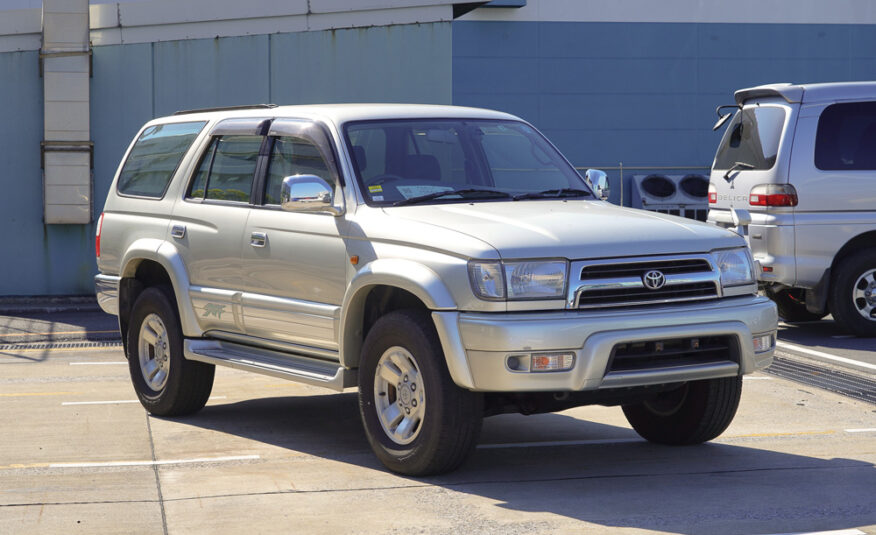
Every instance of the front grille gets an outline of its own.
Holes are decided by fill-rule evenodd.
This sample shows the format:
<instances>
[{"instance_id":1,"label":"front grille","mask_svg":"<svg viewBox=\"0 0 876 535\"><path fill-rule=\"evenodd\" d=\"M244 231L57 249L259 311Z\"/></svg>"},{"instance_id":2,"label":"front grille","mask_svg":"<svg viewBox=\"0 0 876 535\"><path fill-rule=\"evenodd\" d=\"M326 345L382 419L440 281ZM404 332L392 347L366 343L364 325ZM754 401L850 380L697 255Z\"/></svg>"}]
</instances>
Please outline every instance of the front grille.
<instances>
[{"instance_id":1,"label":"front grille","mask_svg":"<svg viewBox=\"0 0 876 535\"><path fill-rule=\"evenodd\" d=\"M573 266L573 273L579 274L580 280L570 288L570 306L581 309L647 305L713 299L720 296L720 278L706 255L688 255L680 258L655 257L636 259L589 261L576 262ZM645 286L643 276L653 270L663 273L665 284L656 290Z\"/></svg>"},{"instance_id":2,"label":"front grille","mask_svg":"<svg viewBox=\"0 0 876 535\"><path fill-rule=\"evenodd\" d=\"M607 306L606 302L612 302L615 306L626 304L647 304L655 302L662 302L707 299L716 297L716 288L713 282L689 284L681 286L666 286L658 290L651 290L640 288L628 288L597 290L591 290L581 295L578 302L580 308L595 306Z\"/></svg>"},{"instance_id":3,"label":"front grille","mask_svg":"<svg viewBox=\"0 0 876 535\"><path fill-rule=\"evenodd\" d=\"M704 259L683 259L681 260L668 260L632 263L616 263L588 265L582 268L580 278L584 280L603 278L626 277L637 277L650 270L656 269L667 275L712 271L709 262Z\"/></svg>"},{"instance_id":4,"label":"front grille","mask_svg":"<svg viewBox=\"0 0 876 535\"><path fill-rule=\"evenodd\" d=\"M704 364L729 361L738 362L735 337L730 336L709 336L705 337L693 337L623 343L613 346L607 372L624 372Z\"/></svg>"}]
</instances>

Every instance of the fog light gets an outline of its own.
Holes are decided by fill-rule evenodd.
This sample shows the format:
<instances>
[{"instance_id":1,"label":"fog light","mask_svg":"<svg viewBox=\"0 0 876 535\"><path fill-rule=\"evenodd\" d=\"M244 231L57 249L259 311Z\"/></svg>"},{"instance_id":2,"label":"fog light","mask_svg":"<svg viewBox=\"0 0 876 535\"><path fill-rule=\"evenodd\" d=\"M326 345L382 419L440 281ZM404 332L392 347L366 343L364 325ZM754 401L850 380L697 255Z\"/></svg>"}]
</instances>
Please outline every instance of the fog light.
<instances>
[{"instance_id":1,"label":"fog light","mask_svg":"<svg viewBox=\"0 0 876 535\"><path fill-rule=\"evenodd\" d=\"M768 334L755 336L752 338L755 353L761 353L773 349L774 345L774 336L773 332Z\"/></svg>"},{"instance_id":2,"label":"fog light","mask_svg":"<svg viewBox=\"0 0 876 535\"><path fill-rule=\"evenodd\" d=\"M535 353L531 355L531 366L530 370L533 372L542 372L561 371L571 369L574 363L574 353Z\"/></svg>"}]
</instances>

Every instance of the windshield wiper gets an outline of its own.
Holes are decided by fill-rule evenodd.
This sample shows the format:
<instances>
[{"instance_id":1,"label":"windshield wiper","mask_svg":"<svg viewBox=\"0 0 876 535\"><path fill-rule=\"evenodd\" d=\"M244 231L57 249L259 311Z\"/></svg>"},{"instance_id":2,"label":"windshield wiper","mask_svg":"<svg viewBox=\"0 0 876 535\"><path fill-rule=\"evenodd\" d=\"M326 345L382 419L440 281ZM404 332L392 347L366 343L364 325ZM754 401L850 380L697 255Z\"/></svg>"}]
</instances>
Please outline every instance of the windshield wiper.
<instances>
[{"instance_id":1,"label":"windshield wiper","mask_svg":"<svg viewBox=\"0 0 876 535\"><path fill-rule=\"evenodd\" d=\"M479 198L486 198L490 197L505 198L512 197L508 193L500 191L480 188L466 188L466 189L442 191L432 193L393 202L393 206L399 206L419 203L448 196L457 195L464 199Z\"/></svg>"},{"instance_id":2,"label":"windshield wiper","mask_svg":"<svg viewBox=\"0 0 876 535\"><path fill-rule=\"evenodd\" d=\"M552 198L594 196L591 192L585 190L569 188L562 188L560 189L552 189L539 192L533 192L521 194L513 197L514 201L529 199Z\"/></svg>"},{"instance_id":3,"label":"windshield wiper","mask_svg":"<svg viewBox=\"0 0 876 535\"><path fill-rule=\"evenodd\" d=\"M754 165L744 162L736 162L724 173L723 177L727 182L731 182L730 173L736 170L745 169L754 169L755 167Z\"/></svg>"}]
</instances>

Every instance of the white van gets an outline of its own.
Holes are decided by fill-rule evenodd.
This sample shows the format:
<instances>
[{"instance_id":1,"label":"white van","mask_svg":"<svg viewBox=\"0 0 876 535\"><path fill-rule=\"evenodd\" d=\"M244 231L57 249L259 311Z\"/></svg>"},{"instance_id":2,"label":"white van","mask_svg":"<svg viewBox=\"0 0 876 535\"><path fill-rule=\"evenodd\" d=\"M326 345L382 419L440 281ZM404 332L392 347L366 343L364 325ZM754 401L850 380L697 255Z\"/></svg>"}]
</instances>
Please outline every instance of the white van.
<instances>
[{"instance_id":1,"label":"white van","mask_svg":"<svg viewBox=\"0 0 876 535\"><path fill-rule=\"evenodd\" d=\"M761 267L759 278L762 288L776 302L780 315L787 321L817 320L831 313L839 325L860 336L876 336L876 81L814 84L774 84L739 90L735 94L736 104L717 108L736 110L723 116L714 127L718 129L731 118L712 165L709 190L709 221L725 227L734 227L747 238L754 257Z\"/></svg>"}]
</instances>

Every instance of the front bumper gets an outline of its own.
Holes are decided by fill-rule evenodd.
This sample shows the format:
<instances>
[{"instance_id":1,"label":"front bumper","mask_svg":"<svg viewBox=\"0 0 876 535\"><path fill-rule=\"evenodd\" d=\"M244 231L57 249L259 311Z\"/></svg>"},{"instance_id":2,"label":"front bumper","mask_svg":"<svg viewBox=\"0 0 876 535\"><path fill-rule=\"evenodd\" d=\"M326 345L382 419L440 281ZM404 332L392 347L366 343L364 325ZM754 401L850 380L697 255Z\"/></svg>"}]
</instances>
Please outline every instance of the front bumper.
<instances>
[{"instance_id":1,"label":"front bumper","mask_svg":"<svg viewBox=\"0 0 876 535\"><path fill-rule=\"evenodd\" d=\"M612 310L517 313L468 313L436 311L433 316L452 377L459 386L476 391L518 392L527 391L578 391L657 384L742 375L764 368L772 362L774 346L756 354L752 339L754 335L772 334L775 341L777 317L775 305L766 297L746 296L685 305ZM612 350L618 344L667 339L726 335L735 340L736 352L733 363L728 361L624 371L607 371ZM567 371L545 372L519 372L507 367L507 358L524 352L567 351L575 354L573 367Z\"/></svg>"},{"instance_id":2,"label":"front bumper","mask_svg":"<svg viewBox=\"0 0 876 535\"><path fill-rule=\"evenodd\" d=\"M119 305L119 295L120 277L100 274L94 277L95 283L95 290L97 301L102 310L113 315L118 315Z\"/></svg>"}]
</instances>

